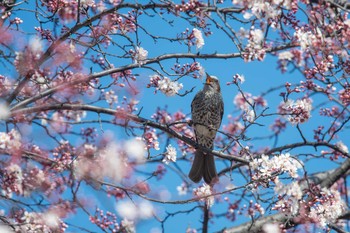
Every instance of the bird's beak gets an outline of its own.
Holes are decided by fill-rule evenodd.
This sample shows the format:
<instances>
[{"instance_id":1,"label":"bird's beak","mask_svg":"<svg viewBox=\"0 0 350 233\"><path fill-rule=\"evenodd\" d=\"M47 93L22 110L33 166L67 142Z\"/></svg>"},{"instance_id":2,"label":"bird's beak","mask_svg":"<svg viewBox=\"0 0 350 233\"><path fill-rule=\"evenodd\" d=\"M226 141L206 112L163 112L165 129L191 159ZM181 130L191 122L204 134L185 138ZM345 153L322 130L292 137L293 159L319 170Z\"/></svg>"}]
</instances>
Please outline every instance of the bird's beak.
<instances>
[{"instance_id":1,"label":"bird's beak","mask_svg":"<svg viewBox=\"0 0 350 233\"><path fill-rule=\"evenodd\" d=\"M212 80L211 81L211 77L207 72L206 75L206 84L210 84Z\"/></svg>"}]
</instances>

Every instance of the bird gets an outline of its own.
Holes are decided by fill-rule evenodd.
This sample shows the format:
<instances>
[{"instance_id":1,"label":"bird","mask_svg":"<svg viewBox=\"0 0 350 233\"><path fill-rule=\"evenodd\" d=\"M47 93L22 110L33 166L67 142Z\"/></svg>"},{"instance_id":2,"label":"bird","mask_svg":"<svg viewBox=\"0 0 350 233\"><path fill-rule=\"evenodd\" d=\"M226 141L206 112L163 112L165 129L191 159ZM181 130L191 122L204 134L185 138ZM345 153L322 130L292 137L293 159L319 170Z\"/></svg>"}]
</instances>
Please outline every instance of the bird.
<instances>
[{"instance_id":1,"label":"bird","mask_svg":"<svg viewBox=\"0 0 350 233\"><path fill-rule=\"evenodd\" d=\"M214 149L214 142L217 132L220 127L222 121L224 110L224 105L219 83L219 79L215 76L211 76L206 72L206 81L202 90L199 91L195 96L191 104L192 124L196 139L197 144L209 149ZM204 152L199 149L196 149L192 166L188 176L193 182L198 183L203 178L205 182L210 185L217 177L217 172L213 155Z\"/></svg>"}]
</instances>

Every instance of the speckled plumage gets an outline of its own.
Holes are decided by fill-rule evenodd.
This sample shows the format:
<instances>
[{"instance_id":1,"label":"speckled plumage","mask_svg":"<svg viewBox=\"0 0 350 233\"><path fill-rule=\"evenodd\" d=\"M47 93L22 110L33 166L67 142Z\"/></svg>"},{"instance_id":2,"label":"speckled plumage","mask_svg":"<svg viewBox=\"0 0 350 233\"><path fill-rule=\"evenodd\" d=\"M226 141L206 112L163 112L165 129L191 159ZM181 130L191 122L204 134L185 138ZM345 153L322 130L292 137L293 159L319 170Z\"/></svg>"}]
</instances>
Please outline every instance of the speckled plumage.
<instances>
[{"instance_id":1,"label":"speckled plumage","mask_svg":"<svg viewBox=\"0 0 350 233\"><path fill-rule=\"evenodd\" d=\"M192 102L191 107L193 125L196 137L197 143L209 149L213 149L215 136L221 124L224 110L224 106L218 80L215 76L211 76L207 75L207 80L203 89L196 94ZM200 181L202 177L207 184L210 184L217 175L214 159L213 155L206 154L199 150L196 150L195 156L192 167L189 174L189 178L196 183Z\"/></svg>"}]
</instances>

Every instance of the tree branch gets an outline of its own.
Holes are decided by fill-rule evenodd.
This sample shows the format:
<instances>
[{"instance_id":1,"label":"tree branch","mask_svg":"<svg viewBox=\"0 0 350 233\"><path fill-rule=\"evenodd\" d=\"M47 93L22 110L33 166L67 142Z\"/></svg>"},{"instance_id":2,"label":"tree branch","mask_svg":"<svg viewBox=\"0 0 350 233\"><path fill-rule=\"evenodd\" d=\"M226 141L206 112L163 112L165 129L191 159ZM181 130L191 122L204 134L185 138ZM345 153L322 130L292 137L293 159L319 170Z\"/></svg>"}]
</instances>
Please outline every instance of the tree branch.
<instances>
[{"instance_id":1,"label":"tree branch","mask_svg":"<svg viewBox=\"0 0 350 233\"><path fill-rule=\"evenodd\" d=\"M27 114L40 112L44 111L55 110L80 110L89 111L97 113L102 113L129 120L140 124L149 126L163 131L176 138L181 140L189 145L190 145L203 151L203 152L211 154L226 160L239 162L245 164L249 164L249 161L240 157L223 153L219 151L212 150L204 147L198 144L193 140L177 132L172 129L167 125L158 123L136 115L111 109L104 108L90 105L76 104L54 104L52 105L47 105L31 107L26 108L18 110L13 110L10 116L14 116L18 114Z\"/></svg>"},{"instance_id":2,"label":"tree branch","mask_svg":"<svg viewBox=\"0 0 350 233\"><path fill-rule=\"evenodd\" d=\"M253 226L251 222L247 222L237 226L231 228L225 229L220 232L231 233L256 233L261 232L262 227L267 223L284 223L285 228L289 228L294 226L300 223L293 222L293 217L289 216L284 213L278 213L272 215L263 217L256 219ZM306 180L304 179L300 182L300 186L301 190L307 188L310 181L317 185L319 185L323 188L328 188L332 186L335 182L347 174L350 169L350 159L347 159L341 166L336 169L331 170L326 172L317 173L310 177Z\"/></svg>"}]
</instances>

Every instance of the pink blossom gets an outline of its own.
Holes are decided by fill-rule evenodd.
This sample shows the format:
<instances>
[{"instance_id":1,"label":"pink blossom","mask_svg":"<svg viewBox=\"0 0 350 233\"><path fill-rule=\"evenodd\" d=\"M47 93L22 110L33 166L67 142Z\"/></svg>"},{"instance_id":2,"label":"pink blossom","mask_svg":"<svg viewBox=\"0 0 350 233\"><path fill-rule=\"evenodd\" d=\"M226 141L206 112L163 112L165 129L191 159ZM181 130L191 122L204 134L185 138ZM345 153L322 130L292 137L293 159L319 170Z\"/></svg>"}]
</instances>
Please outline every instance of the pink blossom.
<instances>
[{"instance_id":1,"label":"pink blossom","mask_svg":"<svg viewBox=\"0 0 350 233\"><path fill-rule=\"evenodd\" d=\"M159 150L159 143L157 134L154 132L156 132L155 129L149 129L144 133L143 138L145 141L147 149L154 148L155 150Z\"/></svg>"},{"instance_id":2,"label":"pink blossom","mask_svg":"<svg viewBox=\"0 0 350 233\"><path fill-rule=\"evenodd\" d=\"M339 92L339 97L343 104L347 106L348 105L350 105L350 87L347 86L347 87L340 91Z\"/></svg>"}]
</instances>

